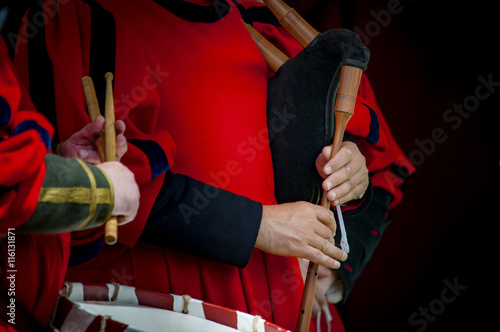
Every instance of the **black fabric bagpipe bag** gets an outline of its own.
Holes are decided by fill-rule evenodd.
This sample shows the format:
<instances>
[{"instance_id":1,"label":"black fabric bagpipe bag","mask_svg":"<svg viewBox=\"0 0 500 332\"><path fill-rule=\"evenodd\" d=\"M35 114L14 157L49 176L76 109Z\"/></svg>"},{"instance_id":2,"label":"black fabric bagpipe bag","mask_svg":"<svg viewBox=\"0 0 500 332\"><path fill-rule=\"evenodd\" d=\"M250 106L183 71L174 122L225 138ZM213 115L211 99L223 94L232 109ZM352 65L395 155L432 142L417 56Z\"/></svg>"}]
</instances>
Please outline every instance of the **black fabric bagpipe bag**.
<instances>
[{"instance_id":1,"label":"black fabric bagpipe bag","mask_svg":"<svg viewBox=\"0 0 500 332\"><path fill-rule=\"evenodd\" d=\"M284 63L277 71L275 76L268 80L267 120L275 181L275 195L279 203L299 201L319 202L322 194L321 184L322 180L315 167L315 161L323 147L332 144L334 131L334 118L333 111L340 73L341 66L347 65L357 67L365 71L369 58L369 50L363 46L359 37L353 32L343 29L333 29L319 35L302 51Z\"/></svg>"}]
</instances>

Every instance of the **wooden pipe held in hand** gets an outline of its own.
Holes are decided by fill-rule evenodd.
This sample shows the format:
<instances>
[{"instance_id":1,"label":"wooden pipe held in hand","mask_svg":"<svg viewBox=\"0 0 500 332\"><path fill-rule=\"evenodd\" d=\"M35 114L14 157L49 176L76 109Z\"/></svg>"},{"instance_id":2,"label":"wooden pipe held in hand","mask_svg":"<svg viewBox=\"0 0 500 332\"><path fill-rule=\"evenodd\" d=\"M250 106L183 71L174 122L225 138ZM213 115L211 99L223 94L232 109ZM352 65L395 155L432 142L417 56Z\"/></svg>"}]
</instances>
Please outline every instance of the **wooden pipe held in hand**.
<instances>
[{"instance_id":1,"label":"wooden pipe held in hand","mask_svg":"<svg viewBox=\"0 0 500 332\"><path fill-rule=\"evenodd\" d=\"M358 68L349 66L342 66L341 72L336 100L334 108L335 122L335 131L332 149L330 158L331 160L340 149L347 123L354 112L355 103L363 70ZM304 332L309 331L309 327L310 323L319 266L317 263L309 262L299 315L295 332ZM330 208L330 202L326 197L326 191L323 191L322 202L322 206L328 209Z\"/></svg>"},{"instance_id":2,"label":"wooden pipe held in hand","mask_svg":"<svg viewBox=\"0 0 500 332\"><path fill-rule=\"evenodd\" d=\"M355 105L356 98L363 70L352 66L342 66L334 109L335 121L335 130L333 144L330 159L332 159L339 150L342 143L345 130L348 121L353 114ZM308 46L319 33L304 20L292 9L280 0L264 0L264 2L278 19L282 26L286 28L294 38L303 47ZM302 298L299 314L296 326L295 332L308 332L311 318L319 267L317 263L309 262ZM246 24L246 26L249 31L270 68L275 72L289 58L269 42L252 27ZM325 190L322 197L321 204L325 208L330 209L330 202L327 198Z\"/></svg>"}]
</instances>

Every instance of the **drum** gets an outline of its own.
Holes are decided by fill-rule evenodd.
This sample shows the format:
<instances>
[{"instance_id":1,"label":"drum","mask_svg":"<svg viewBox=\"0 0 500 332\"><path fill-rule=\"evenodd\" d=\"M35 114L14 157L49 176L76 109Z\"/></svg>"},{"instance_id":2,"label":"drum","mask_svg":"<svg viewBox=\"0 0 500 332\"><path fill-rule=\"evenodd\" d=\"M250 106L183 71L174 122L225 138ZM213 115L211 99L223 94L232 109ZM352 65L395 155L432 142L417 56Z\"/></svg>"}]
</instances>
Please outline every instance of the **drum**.
<instances>
[{"instance_id":1,"label":"drum","mask_svg":"<svg viewBox=\"0 0 500 332\"><path fill-rule=\"evenodd\" d=\"M116 284L95 284L65 283L60 295L57 307L50 327L54 331L82 331L94 332L101 331L154 332L158 331L165 332L210 332L214 331L223 332L245 331L250 332L277 332L286 330L257 316L194 299L187 295L164 294Z\"/></svg>"}]
</instances>

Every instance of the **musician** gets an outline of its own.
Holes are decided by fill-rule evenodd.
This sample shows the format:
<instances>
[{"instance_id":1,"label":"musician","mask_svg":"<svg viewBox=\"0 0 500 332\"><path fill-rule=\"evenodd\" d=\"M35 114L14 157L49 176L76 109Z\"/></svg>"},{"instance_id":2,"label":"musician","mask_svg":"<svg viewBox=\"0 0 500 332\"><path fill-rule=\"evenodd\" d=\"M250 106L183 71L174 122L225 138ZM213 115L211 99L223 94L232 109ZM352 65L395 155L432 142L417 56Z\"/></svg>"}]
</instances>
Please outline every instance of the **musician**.
<instances>
[{"instance_id":1,"label":"musician","mask_svg":"<svg viewBox=\"0 0 500 332\"><path fill-rule=\"evenodd\" d=\"M137 212L139 191L132 172L118 162L103 163L95 166L73 158L65 158L49 153L53 128L43 115L35 111L14 70L2 38L0 38L0 166L2 173L0 179L0 266L0 301L2 306L0 318L0 331L17 328L21 331L38 331L48 325L64 278L70 255L70 231L80 228L84 229L98 227L111 215L123 215L125 224L134 219ZM87 135L93 136L91 131L76 133L64 146L65 154L71 154L77 151L89 151L91 157L95 151L84 146L76 148L75 144L89 140ZM123 123L118 123L119 157L124 153ZM87 194L87 197L96 197L99 191L99 196L94 207L78 193ZM99 119L91 129L98 133L102 130L104 119Z\"/></svg>"},{"instance_id":2,"label":"musician","mask_svg":"<svg viewBox=\"0 0 500 332\"><path fill-rule=\"evenodd\" d=\"M134 173L141 189L139 212L134 222L120 228L118 246L102 246L102 232L80 232L72 234L74 253L89 247L91 252L83 257L74 256L67 276L69 280L88 282L117 282L166 293L188 294L195 298L258 315L288 329L294 328L302 291L303 281L296 256L307 258L336 270L346 255L329 240L336 229L332 212L307 202L277 204L274 194L273 174L266 119L267 81L271 74L241 20L251 23L292 57L302 50L283 28L276 26L269 11L256 1L121 1L68 1L57 6L57 15L46 15L46 22L33 37L22 39L27 24L21 27L15 57L21 76L31 90L42 85L47 93L42 97L32 95L34 102L57 126L57 140L63 142L89 122L83 102L80 77L91 74L95 82L98 96L103 94L100 80L108 70L115 73L115 117L124 121L127 127L128 149L122 160ZM330 163L319 157L318 165L331 199L347 204L355 213L376 194L367 171L379 172L379 186L390 189L389 200L396 205L401 198L399 178L389 178L391 164L407 164L380 117L368 82L363 80L361 94L369 106L359 103L360 112L380 119L377 135L385 139L375 148L368 143L345 142L339 155ZM361 121L353 127L366 129L360 140L369 132L370 121ZM331 324L340 331L344 327L333 308L334 319ZM27 19L39 17L40 7L34 6L27 14ZM290 120L283 111L277 115L281 125ZM370 152L370 160L366 162L361 147ZM390 150L390 156L373 161ZM45 2L46 13L53 4Z\"/></svg>"}]
</instances>

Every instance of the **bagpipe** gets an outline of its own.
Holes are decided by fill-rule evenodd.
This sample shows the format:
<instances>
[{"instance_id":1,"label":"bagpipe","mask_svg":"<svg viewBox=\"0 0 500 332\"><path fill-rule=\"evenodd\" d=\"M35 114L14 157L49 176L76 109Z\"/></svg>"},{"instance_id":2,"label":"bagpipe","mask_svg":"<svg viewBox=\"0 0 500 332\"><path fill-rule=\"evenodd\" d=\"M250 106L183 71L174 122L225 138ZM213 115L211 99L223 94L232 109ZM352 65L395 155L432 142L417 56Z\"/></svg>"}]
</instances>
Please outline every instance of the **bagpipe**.
<instances>
[{"instance_id":1,"label":"bagpipe","mask_svg":"<svg viewBox=\"0 0 500 332\"><path fill-rule=\"evenodd\" d=\"M275 196L279 203L299 201L308 201L330 208L330 203L321 187L322 179L315 168L315 161L322 148L333 143L330 159L337 153L343 140L345 128L353 112L362 73L367 67L370 53L355 33L344 29L333 29L320 34L298 15L295 11L280 0L263 0L279 21L304 48L301 52L290 59L249 25L246 26L270 68L276 73L268 82L267 120L275 184ZM310 262L296 328L296 332L309 330L310 320L319 264ZM277 117L283 117L284 113L287 120L284 125L277 126Z\"/></svg>"}]
</instances>

